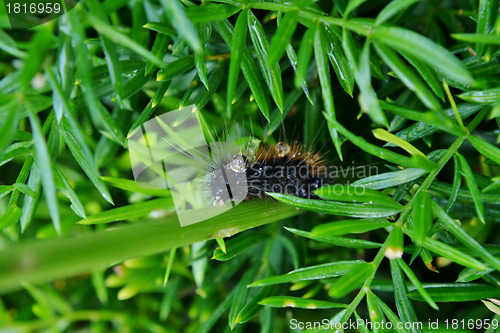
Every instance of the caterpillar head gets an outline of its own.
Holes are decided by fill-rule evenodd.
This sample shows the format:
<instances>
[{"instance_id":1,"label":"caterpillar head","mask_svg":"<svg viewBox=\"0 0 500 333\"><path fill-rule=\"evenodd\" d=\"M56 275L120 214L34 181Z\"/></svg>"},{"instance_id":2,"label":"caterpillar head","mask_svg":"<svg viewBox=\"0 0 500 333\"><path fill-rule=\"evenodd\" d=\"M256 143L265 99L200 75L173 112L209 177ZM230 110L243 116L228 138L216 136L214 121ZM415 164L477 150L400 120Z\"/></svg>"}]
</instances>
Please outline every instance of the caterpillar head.
<instances>
[{"instance_id":1,"label":"caterpillar head","mask_svg":"<svg viewBox=\"0 0 500 333\"><path fill-rule=\"evenodd\" d=\"M246 156L240 153L233 156L230 162L223 164L212 172L209 177L209 187L214 199L213 205L224 205L228 200L241 201L245 199L248 193L246 173L249 166L249 162Z\"/></svg>"}]
</instances>

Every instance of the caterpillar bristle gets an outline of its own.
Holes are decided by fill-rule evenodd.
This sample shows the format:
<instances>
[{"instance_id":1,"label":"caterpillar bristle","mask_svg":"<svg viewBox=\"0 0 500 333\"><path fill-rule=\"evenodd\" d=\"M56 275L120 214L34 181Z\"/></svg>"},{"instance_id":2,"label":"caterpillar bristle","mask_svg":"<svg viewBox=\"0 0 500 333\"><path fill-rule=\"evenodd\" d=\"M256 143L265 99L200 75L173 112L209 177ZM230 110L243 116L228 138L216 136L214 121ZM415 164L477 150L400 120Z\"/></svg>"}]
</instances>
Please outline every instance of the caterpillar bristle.
<instances>
[{"instance_id":1,"label":"caterpillar bristle","mask_svg":"<svg viewBox=\"0 0 500 333\"><path fill-rule=\"evenodd\" d=\"M290 145L283 142L279 142L274 146L265 147L261 145L258 155L255 161L263 162L267 159L280 158L287 158L286 164L294 162L298 166L305 164L308 166L310 171L316 170L320 167L324 166L323 156L313 150L304 150L303 145L297 142L294 142Z\"/></svg>"}]
</instances>

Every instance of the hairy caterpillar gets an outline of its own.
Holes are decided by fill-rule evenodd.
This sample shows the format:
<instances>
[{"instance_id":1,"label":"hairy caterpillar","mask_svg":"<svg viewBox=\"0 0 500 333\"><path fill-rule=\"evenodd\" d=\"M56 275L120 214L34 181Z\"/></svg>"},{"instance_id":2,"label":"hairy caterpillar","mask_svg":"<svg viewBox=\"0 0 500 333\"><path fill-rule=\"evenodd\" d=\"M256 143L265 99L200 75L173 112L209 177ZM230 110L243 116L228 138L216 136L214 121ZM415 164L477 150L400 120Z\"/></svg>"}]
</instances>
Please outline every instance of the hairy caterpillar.
<instances>
[{"instance_id":1,"label":"hairy caterpillar","mask_svg":"<svg viewBox=\"0 0 500 333\"><path fill-rule=\"evenodd\" d=\"M259 140L251 137L242 137L234 142L221 142L213 138L210 131L198 111L192 106L162 114L142 124L128 140L130 157L135 180L139 186L150 188L166 188L170 189L175 206L181 225L188 225L215 216L241 202L253 198L265 198L270 193L281 193L306 198L318 198L313 192L330 181L319 154L305 149L297 143L290 144L282 142L272 145L261 144Z\"/></svg>"},{"instance_id":2,"label":"hairy caterpillar","mask_svg":"<svg viewBox=\"0 0 500 333\"><path fill-rule=\"evenodd\" d=\"M325 173L321 172L323 164L320 155L311 151L304 151L302 146L296 143L290 144L279 142L273 146L260 145L256 154L248 156L244 153L235 154L228 162L220 161L217 166L210 170L205 178L210 192L214 199L213 205L223 205L229 200L240 200L252 198L263 198L269 193L281 193L306 198L317 198L313 191L326 184L328 180ZM246 181L240 181L243 176Z\"/></svg>"}]
</instances>

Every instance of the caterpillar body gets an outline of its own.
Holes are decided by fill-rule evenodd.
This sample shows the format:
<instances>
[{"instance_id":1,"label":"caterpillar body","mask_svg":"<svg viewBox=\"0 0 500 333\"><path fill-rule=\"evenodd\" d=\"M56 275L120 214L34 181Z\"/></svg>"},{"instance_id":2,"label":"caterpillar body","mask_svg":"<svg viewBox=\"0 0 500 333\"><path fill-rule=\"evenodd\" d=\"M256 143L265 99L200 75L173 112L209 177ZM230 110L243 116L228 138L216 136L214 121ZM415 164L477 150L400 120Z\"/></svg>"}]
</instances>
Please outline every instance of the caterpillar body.
<instances>
[{"instance_id":1,"label":"caterpillar body","mask_svg":"<svg viewBox=\"0 0 500 333\"><path fill-rule=\"evenodd\" d=\"M264 199L268 193L281 193L306 198L318 198L313 192L329 182L322 170L323 163L319 154L312 151L304 151L301 145L295 143L291 146L285 142L280 142L273 146L260 146L255 156L247 156L243 153L239 153L233 156L230 161L226 163L222 162L210 172L206 176L207 185L214 200L213 205L223 205L229 200L240 200L254 198ZM243 176L246 181L240 181Z\"/></svg>"}]
</instances>

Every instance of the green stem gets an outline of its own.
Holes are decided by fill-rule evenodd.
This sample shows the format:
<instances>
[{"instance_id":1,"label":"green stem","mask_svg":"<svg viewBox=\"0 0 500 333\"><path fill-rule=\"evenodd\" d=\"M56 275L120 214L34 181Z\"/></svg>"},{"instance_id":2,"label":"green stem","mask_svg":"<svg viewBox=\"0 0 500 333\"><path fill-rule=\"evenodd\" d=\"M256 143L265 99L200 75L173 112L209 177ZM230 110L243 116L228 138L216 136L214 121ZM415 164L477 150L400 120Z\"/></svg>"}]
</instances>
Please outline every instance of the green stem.
<instances>
[{"instance_id":1,"label":"green stem","mask_svg":"<svg viewBox=\"0 0 500 333\"><path fill-rule=\"evenodd\" d=\"M354 311L365 295L371 284L380 264L384 257L385 252L390 242L392 234L392 232L386 239L372 262L376 265L372 275L366 280L363 286L358 293L354 299L349 305L346 312L343 316L341 320L342 323L348 320L351 316Z\"/></svg>"},{"instance_id":2,"label":"green stem","mask_svg":"<svg viewBox=\"0 0 500 333\"><path fill-rule=\"evenodd\" d=\"M347 28L360 34L366 36L370 35L371 28L367 27L365 23L363 26L363 24L341 18L332 17L307 10L302 9L298 15L302 18L313 22L320 21L328 25L334 25L342 27ZM293 10L299 9L297 7L293 6L276 3L262 2L253 2L248 5L249 8L265 10L286 13Z\"/></svg>"},{"instance_id":3,"label":"green stem","mask_svg":"<svg viewBox=\"0 0 500 333\"><path fill-rule=\"evenodd\" d=\"M105 311L84 310L82 311L77 311L63 314L64 316L50 318L32 321L9 323L9 327L13 330L17 329L20 331L36 331L56 326L58 322L62 320L74 322L79 321L90 321L94 322L101 321L119 321L123 322L127 319L127 315L119 312Z\"/></svg>"},{"instance_id":4,"label":"green stem","mask_svg":"<svg viewBox=\"0 0 500 333\"><path fill-rule=\"evenodd\" d=\"M398 219L397 223L401 225L405 222L411 212L413 201L416 196L420 191L428 189L446 163L452 158L461 146L466 140L468 135L457 138L455 141L437 163L437 168L430 172L428 176L417 190L415 194L405 206L403 211ZM490 109L489 107L485 107L471 122L468 127L469 133L473 131L487 115Z\"/></svg>"},{"instance_id":5,"label":"green stem","mask_svg":"<svg viewBox=\"0 0 500 333\"><path fill-rule=\"evenodd\" d=\"M89 233L76 237L57 238L34 242L23 243L0 249L0 290L4 291L19 288L21 282L47 280L73 275L101 267L105 267L114 262L121 262L130 258L162 252L172 248L185 246L193 243L220 237L229 237L244 230L299 214L303 211L275 202L250 201L243 203L229 210L222 214L198 223L181 227L176 216L136 223L113 229Z\"/></svg>"}]
</instances>

